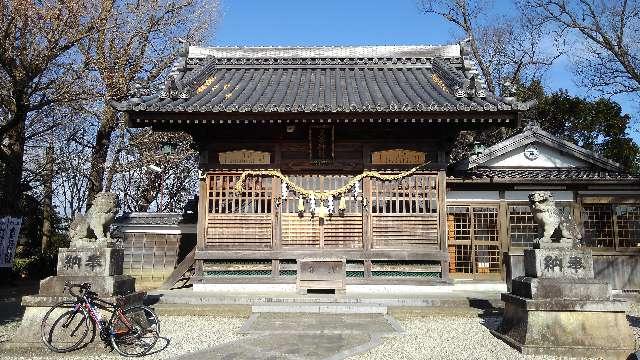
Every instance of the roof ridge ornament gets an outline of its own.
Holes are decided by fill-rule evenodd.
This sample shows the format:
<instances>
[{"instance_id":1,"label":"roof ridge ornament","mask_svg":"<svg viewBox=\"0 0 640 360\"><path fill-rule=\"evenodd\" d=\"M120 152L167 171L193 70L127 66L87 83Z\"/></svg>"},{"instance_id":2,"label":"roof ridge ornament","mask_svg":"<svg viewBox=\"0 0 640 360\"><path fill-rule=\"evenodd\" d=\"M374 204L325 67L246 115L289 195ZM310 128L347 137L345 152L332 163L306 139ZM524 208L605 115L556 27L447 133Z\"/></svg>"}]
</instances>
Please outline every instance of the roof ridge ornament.
<instances>
[{"instance_id":1,"label":"roof ridge ornament","mask_svg":"<svg viewBox=\"0 0 640 360\"><path fill-rule=\"evenodd\" d=\"M483 98L486 97L486 91L487 89L486 80L480 70L476 59L474 58L470 43L471 38L469 37L459 42L460 50L460 57L462 58L463 66L462 70L464 74L471 82L475 91L475 96Z\"/></svg>"}]
</instances>

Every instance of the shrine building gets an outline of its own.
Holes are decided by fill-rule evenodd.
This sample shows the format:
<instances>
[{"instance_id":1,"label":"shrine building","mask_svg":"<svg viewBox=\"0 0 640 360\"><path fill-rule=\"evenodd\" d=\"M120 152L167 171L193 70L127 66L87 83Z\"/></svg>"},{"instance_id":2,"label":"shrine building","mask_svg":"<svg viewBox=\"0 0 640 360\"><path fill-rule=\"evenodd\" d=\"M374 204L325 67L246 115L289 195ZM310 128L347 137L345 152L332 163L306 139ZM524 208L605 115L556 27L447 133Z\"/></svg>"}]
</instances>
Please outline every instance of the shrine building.
<instances>
[{"instance_id":1,"label":"shrine building","mask_svg":"<svg viewBox=\"0 0 640 360\"><path fill-rule=\"evenodd\" d=\"M296 261L305 258L337 258L346 259L346 284L398 284L427 285L461 278L506 281L522 273L522 250L530 246L537 232L526 196L536 190L551 191L559 208L573 217L584 230L584 244L593 248L596 277L610 280L614 289L640 289L640 273L633 271L640 263L640 180L616 163L524 122L522 113L534 105L489 93L467 49L458 44L442 46L271 47L186 47L159 91L142 90L114 106L127 115L130 127L152 127L154 131L185 131L192 135L200 154L200 181L196 224L192 228L179 226L174 214L170 224L144 224L145 216L132 214L123 226L130 271L149 262L136 252L146 226L171 228L176 255L180 234L195 233L195 249L190 253L195 264L194 289L206 289L208 284L296 284ZM459 131L481 129L490 126L523 128L519 134L486 149L478 149L467 159L452 164L449 157ZM164 273L169 273L180 261L175 255Z\"/></svg>"}]
</instances>

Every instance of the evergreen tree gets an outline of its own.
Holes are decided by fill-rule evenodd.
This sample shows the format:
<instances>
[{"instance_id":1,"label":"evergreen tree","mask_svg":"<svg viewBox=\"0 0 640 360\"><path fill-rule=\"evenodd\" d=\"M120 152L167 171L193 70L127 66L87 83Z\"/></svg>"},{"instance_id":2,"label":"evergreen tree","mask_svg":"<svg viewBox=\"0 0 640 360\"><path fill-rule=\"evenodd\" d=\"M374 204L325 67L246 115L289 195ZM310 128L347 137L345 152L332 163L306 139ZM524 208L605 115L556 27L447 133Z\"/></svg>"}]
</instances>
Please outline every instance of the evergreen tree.
<instances>
[{"instance_id":1,"label":"evergreen tree","mask_svg":"<svg viewBox=\"0 0 640 360\"><path fill-rule=\"evenodd\" d=\"M536 99L539 103L527 113L525 118L537 121L543 129L566 140L598 153L605 157L621 164L634 173L638 171L640 156L640 148L629 135L630 115L622 113L622 108L617 102L604 98L592 100L570 95L566 90L560 90L546 95L540 82L535 81L527 86L521 86L517 93L517 97L522 101Z\"/></svg>"}]
</instances>

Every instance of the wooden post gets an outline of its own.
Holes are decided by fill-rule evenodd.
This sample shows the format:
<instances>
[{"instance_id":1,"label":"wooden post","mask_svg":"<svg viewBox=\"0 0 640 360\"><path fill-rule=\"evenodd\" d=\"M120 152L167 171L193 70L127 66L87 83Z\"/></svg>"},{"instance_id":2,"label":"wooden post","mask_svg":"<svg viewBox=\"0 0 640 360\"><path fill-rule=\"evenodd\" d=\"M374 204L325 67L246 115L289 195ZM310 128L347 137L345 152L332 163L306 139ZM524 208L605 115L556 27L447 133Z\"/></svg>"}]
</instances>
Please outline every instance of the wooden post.
<instances>
[{"instance_id":1,"label":"wooden post","mask_svg":"<svg viewBox=\"0 0 640 360\"><path fill-rule=\"evenodd\" d=\"M367 259L365 259L363 263L364 269L364 278L371 278L371 267L370 252L372 248L372 218L372 192L371 179L366 177L363 181L363 197L367 202L367 206L363 209L362 218L363 216L362 227L363 250L366 255Z\"/></svg>"},{"instance_id":2,"label":"wooden post","mask_svg":"<svg viewBox=\"0 0 640 360\"><path fill-rule=\"evenodd\" d=\"M439 170L437 177L437 185L438 197L437 201L438 207L439 225L439 229L438 233L441 253L442 253L441 268L441 276L442 280L449 280L449 266L448 251L447 228L446 194L446 172L443 170Z\"/></svg>"},{"instance_id":3,"label":"wooden post","mask_svg":"<svg viewBox=\"0 0 640 360\"><path fill-rule=\"evenodd\" d=\"M500 245L501 273L501 278L506 280L507 266L510 266L510 257L509 253L510 249L510 242L508 230L509 218L509 209L505 197L505 191L501 190L499 193L500 202L499 200L498 215L499 222L498 225L498 233ZM505 256L507 259L505 262Z\"/></svg>"},{"instance_id":4,"label":"wooden post","mask_svg":"<svg viewBox=\"0 0 640 360\"><path fill-rule=\"evenodd\" d=\"M209 175L207 174L202 178L200 179L199 188L198 212L197 227L197 248L200 250L204 250L205 246L206 236L206 226L207 222L208 214L207 204L209 200L208 197L208 189Z\"/></svg>"},{"instance_id":5,"label":"wooden post","mask_svg":"<svg viewBox=\"0 0 640 360\"><path fill-rule=\"evenodd\" d=\"M574 217L574 220L580 229L581 227L582 231L584 228L582 216L582 202L583 200L581 196L579 196L577 191L573 191L574 202L572 208L573 212L572 216Z\"/></svg>"},{"instance_id":6,"label":"wooden post","mask_svg":"<svg viewBox=\"0 0 640 360\"><path fill-rule=\"evenodd\" d=\"M282 248L281 239L281 215L283 211L283 207L285 206L284 201L282 201L282 195L281 180L275 176L272 179L272 192L271 190L272 197L271 201L272 205L272 250L279 250ZM280 259L272 259L272 277L279 277L280 265Z\"/></svg>"},{"instance_id":7,"label":"wooden post","mask_svg":"<svg viewBox=\"0 0 640 360\"><path fill-rule=\"evenodd\" d=\"M194 278L201 280L204 275L203 268L203 260L197 258L197 250L205 250L208 212L208 204L209 198L208 186L210 175L207 173L200 179L199 188L198 213L197 226L197 242L194 257Z\"/></svg>"}]
</instances>

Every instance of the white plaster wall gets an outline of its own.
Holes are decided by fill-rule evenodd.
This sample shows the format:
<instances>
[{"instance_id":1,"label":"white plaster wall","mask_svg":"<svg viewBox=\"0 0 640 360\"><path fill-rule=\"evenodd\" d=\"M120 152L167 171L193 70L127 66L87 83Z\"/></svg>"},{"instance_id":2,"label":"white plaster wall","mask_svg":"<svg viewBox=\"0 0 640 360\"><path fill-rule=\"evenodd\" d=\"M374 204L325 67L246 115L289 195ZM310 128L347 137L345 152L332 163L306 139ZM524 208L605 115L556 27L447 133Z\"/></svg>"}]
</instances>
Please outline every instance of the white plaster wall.
<instances>
[{"instance_id":1,"label":"white plaster wall","mask_svg":"<svg viewBox=\"0 0 640 360\"><path fill-rule=\"evenodd\" d=\"M508 201L528 201L528 194L536 190L528 190L526 191L505 191L505 199ZM551 191L554 197L554 201L574 201L573 195L573 191Z\"/></svg>"},{"instance_id":2,"label":"white plaster wall","mask_svg":"<svg viewBox=\"0 0 640 360\"><path fill-rule=\"evenodd\" d=\"M574 167L583 167L588 165L585 162L572 156L563 154L558 151L543 144L537 143L535 145L539 151L539 157L534 160L527 159L524 155L524 150L535 144L526 145L513 150L488 161L484 165L488 166L503 167L523 167L544 168L563 167L561 168Z\"/></svg>"},{"instance_id":3,"label":"white plaster wall","mask_svg":"<svg viewBox=\"0 0 640 360\"><path fill-rule=\"evenodd\" d=\"M495 201L499 200L499 191L448 191L446 195L447 197L447 202L451 201L454 202L474 202L491 201Z\"/></svg>"}]
</instances>

